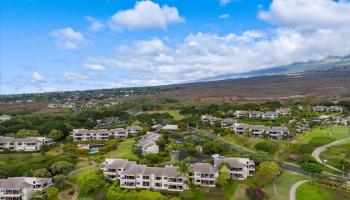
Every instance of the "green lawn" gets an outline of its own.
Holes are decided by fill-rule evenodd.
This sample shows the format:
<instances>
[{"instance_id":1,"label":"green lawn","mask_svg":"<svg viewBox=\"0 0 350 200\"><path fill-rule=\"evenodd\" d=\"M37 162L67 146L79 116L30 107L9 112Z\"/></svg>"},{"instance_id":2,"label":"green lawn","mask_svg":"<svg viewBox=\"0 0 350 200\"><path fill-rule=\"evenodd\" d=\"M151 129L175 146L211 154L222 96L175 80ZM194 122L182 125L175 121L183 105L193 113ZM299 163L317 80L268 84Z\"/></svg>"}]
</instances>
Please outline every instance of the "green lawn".
<instances>
[{"instance_id":1,"label":"green lawn","mask_svg":"<svg viewBox=\"0 0 350 200\"><path fill-rule=\"evenodd\" d=\"M349 131L349 127L347 126L333 126L333 130L331 134L331 129L330 127L324 128L318 127L311 130L300 136L302 137L296 139L294 140L299 140L303 143L309 143L312 139L317 138L327 138L333 140L337 140L346 138L350 136Z\"/></svg>"},{"instance_id":2,"label":"green lawn","mask_svg":"<svg viewBox=\"0 0 350 200\"><path fill-rule=\"evenodd\" d=\"M179 121L183 119L185 117L179 113L179 110L162 110L160 111L147 111L150 113L163 113L167 112L168 113L174 117L174 120Z\"/></svg>"},{"instance_id":3,"label":"green lawn","mask_svg":"<svg viewBox=\"0 0 350 200\"><path fill-rule=\"evenodd\" d=\"M323 160L327 160L330 165L335 167L339 169L342 169L343 167L343 158L344 160L344 167L345 171L350 171L350 141L345 142L345 143L330 147L320 155L320 158Z\"/></svg>"},{"instance_id":4,"label":"green lawn","mask_svg":"<svg viewBox=\"0 0 350 200\"><path fill-rule=\"evenodd\" d=\"M233 134L227 134L227 135L220 137L223 139L228 142L232 144L236 144L241 145L248 148L254 149L254 145L259 142L264 141L264 139L258 138L254 138L246 136L237 135Z\"/></svg>"},{"instance_id":5,"label":"green lawn","mask_svg":"<svg viewBox=\"0 0 350 200\"><path fill-rule=\"evenodd\" d=\"M296 182L300 180L302 180L306 178L305 176L292 172L285 170L283 170L281 175L277 178L275 184L272 184L263 188L263 191L269 196L269 200L288 200L289 198L289 191L292 185Z\"/></svg>"},{"instance_id":6,"label":"green lawn","mask_svg":"<svg viewBox=\"0 0 350 200\"><path fill-rule=\"evenodd\" d=\"M124 140L119 143L117 149L107 153L108 154L102 155L106 158L118 158L132 160L137 161L139 158L132 152L134 144L136 143L134 138L129 138Z\"/></svg>"},{"instance_id":7,"label":"green lawn","mask_svg":"<svg viewBox=\"0 0 350 200\"><path fill-rule=\"evenodd\" d=\"M225 200L235 200L234 195L238 185L239 185L239 182L237 181L230 181L229 185L227 186L223 189L216 187L217 188L198 187L194 188L193 190L193 194L194 194L196 198L194 199L199 200L218 200L216 199Z\"/></svg>"},{"instance_id":8,"label":"green lawn","mask_svg":"<svg viewBox=\"0 0 350 200\"><path fill-rule=\"evenodd\" d=\"M302 184L297 190L296 195L296 199L299 200L306 200L304 199L311 200L346 200L350 199L350 193L341 192L339 191L333 190L327 187L314 183L307 182L307 183Z\"/></svg>"}]
</instances>

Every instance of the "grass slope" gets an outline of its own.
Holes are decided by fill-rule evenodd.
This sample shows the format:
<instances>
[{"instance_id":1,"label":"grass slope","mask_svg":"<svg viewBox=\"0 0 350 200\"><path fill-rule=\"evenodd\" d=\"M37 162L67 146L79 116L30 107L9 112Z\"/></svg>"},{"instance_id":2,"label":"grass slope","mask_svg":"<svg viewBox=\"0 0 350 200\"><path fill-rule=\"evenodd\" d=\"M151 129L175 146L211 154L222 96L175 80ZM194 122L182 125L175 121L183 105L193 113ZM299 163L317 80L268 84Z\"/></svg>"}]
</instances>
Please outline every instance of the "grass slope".
<instances>
[{"instance_id":1,"label":"grass slope","mask_svg":"<svg viewBox=\"0 0 350 200\"><path fill-rule=\"evenodd\" d=\"M297 189L296 195L296 199L299 200L306 200L304 199L311 200L334 200L332 199L341 200L346 200L350 199L350 194L348 193L337 191L321 185L313 183L308 182L303 184Z\"/></svg>"}]
</instances>

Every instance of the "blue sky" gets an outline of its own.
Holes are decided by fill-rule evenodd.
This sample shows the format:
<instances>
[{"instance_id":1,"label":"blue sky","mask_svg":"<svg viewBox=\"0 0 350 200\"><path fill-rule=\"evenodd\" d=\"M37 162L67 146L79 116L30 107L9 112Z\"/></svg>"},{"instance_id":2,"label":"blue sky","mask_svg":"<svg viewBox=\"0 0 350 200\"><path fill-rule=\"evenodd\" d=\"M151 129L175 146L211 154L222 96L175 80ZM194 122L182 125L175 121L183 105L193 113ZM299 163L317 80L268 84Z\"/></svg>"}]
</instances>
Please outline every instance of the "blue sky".
<instances>
[{"instance_id":1,"label":"blue sky","mask_svg":"<svg viewBox=\"0 0 350 200\"><path fill-rule=\"evenodd\" d=\"M350 3L346 0L335 1L329 0L200 0L141 1L121 0L7 0L1 2L1 24L0 47L1 81L0 94L39 92L153 85L178 83L221 74L247 71L297 62L321 59L331 55L342 56L350 54Z\"/></svg>"}]
</instances>

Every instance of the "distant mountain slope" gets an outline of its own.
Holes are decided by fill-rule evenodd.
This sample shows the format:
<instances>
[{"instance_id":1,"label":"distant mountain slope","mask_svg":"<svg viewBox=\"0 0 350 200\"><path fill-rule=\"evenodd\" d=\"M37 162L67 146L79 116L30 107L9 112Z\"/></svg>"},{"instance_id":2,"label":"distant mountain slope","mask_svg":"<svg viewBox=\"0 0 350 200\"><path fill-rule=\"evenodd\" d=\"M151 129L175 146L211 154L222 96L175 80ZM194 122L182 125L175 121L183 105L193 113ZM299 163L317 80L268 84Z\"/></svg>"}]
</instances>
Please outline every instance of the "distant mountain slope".
<instances>
[{"instance_id":1,"label":"distant mountain slope","mask_svg":"<svg viewBox=\"0 0 350 200\"><path fill-rule=\"evenodd\" d=\"M277 67L268 68L259 70L255 70L247 72L241 73L233 73L220 75L212 77L204 78L196 80L190 82L198 82L213 81L229 79L253 77L271 75L281 75L296 74L300 74L308 72L337 71L346 70L350 69L350 55L345 57L329 57L323 60L306 62L296 63L289 65Z\"/></svg>"}]
</instances>

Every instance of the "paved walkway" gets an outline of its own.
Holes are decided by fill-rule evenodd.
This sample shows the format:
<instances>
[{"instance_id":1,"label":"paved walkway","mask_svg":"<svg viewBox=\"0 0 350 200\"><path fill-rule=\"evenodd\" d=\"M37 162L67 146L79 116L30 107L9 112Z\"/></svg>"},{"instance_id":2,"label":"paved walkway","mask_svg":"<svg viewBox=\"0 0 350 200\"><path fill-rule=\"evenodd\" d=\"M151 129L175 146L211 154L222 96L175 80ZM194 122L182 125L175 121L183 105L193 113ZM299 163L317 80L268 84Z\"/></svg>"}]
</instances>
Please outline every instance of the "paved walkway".
<instances>
[{"instance_id":1,"label":"paved walkway","mask_svg":"<svg viewBox=\"0 0 350 200\"><path fill-rule=\"evenodd\" d=\"M301 180L299 181L294 183L290 189L289 194L289 200L296 200L296 192L298 187L303 184L309 181L310 180Z\"/></svg>"},{"instance_id":2,"label":"paved walkway","mask_svg":"<svg viewBox=\"0 0 350 200\"><path fill-rule=\"evenodd\" d=\"M312 152L312 157L314 157L318 163L323 164L322 161L319 156L321 156L319 155L329 147L336 145L338 145L349 140L350 140L350 138L348 138L339 140L333 142L317 148ZM341 172L342 173L343 171L327 164L328 165L324 165L327 167L335 171Z\"/></svg>"},{"instance_id":3,"label":"paved walkway","mask_svg":"<svg viewBox=\"0 0 350 200\"><path fill-rule=\"evenodd\" d=\"M74 193L71 198L71 200L77 200L80 191L80 187L76 184L70 181L71 180L66 180L65 183L69 185L74 189ZM84 167L71 171L68 175L68 176L72 176L76 174L91 168L98 166L98 164L96 163L92 163L94 164ZM65 200L67 200L63 198L65 195L66 192L68 195L70 189L67 190L61 191L58 195L58 199Z\"/></svg>"}]
</instances>

